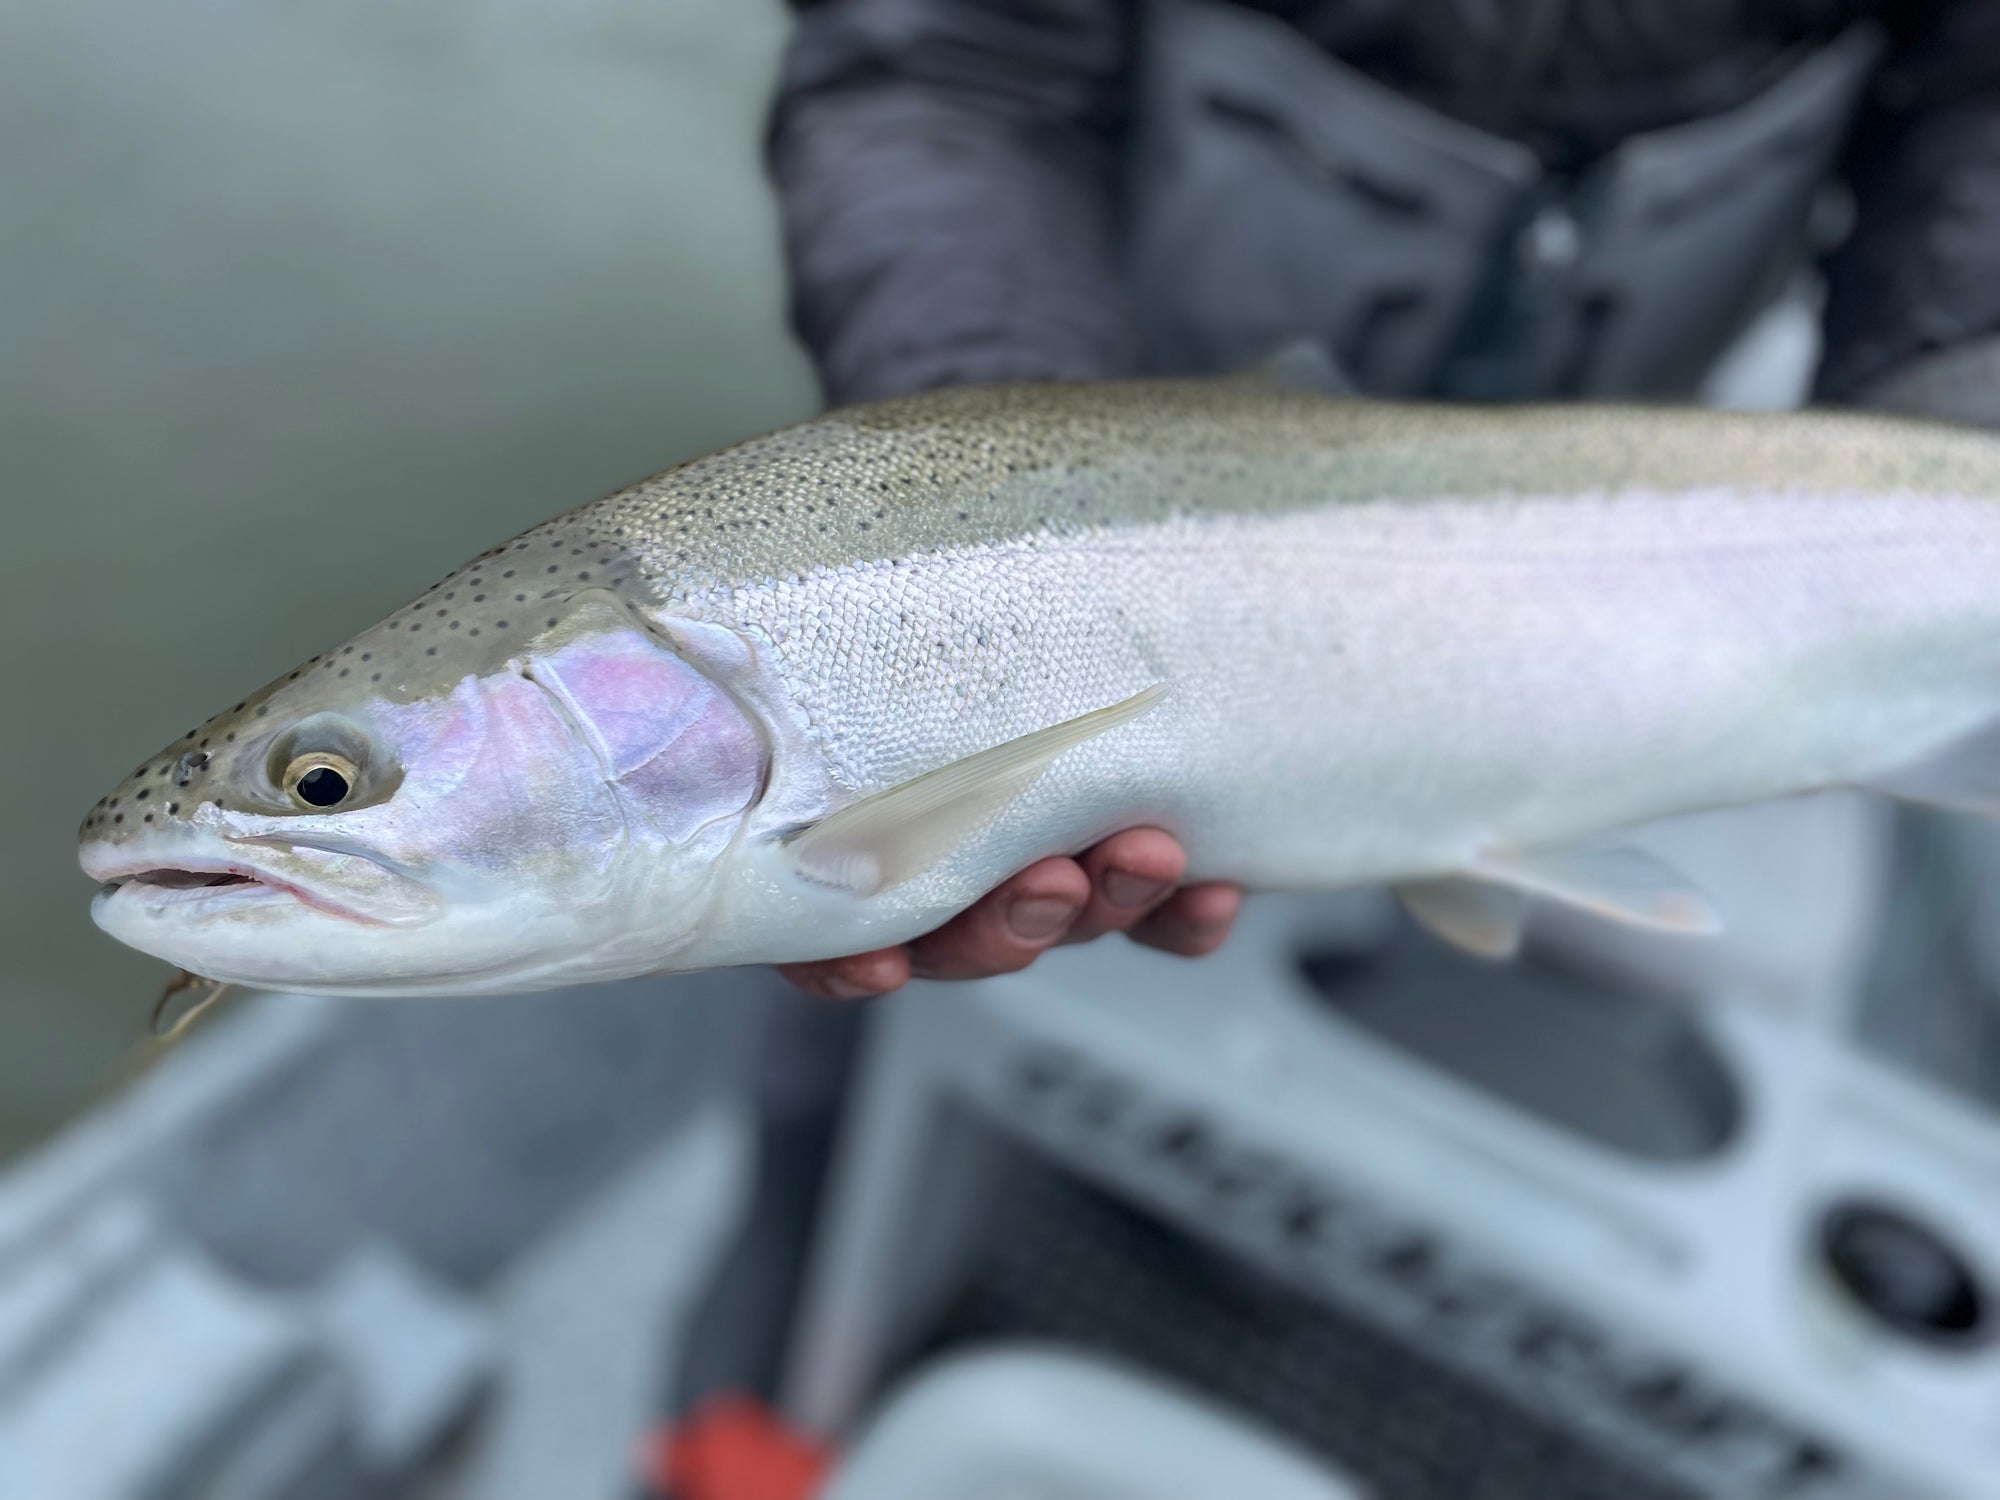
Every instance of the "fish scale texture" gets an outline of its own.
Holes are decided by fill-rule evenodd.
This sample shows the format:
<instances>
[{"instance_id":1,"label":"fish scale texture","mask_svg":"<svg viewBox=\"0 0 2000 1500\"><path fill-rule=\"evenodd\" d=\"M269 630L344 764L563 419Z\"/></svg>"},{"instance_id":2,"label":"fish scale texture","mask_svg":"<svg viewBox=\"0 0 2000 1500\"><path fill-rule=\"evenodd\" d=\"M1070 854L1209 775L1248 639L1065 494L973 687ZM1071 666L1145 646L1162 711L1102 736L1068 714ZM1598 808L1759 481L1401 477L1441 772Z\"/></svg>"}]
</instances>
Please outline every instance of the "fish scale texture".
<instances>
[{"instance_id":1,"label":"fish scale texture","mask_svg":"<svg viewBox=\"0 0 2000 1500\"><path fill-rule=\"evenodd\" d=\"M1189 688L1207 695L1208 724L1245 724L1351 686L1312 673L1345 639L1323 608L1328 591L1359 590L1381 602L1390 568L1328 570L1358 535L1336 511L1428 512L1413 538L1476 560L1496 539L1495 521L1538 497L1572 505L1621 494L1706 489L1759 497L1779 528L1787 509L1836 495L2000 497L2000 439L1936 425L1847 416L1761 416L1617 409L1424 408L1339 400L1244 377L1223 381L1029 386L950 391L836 413L675 468L492 548L377 625L301 665L150 757L85 816L85 837L115 843L196 818L204 806L262 812L236 789L265 781L286 727L310 715L441 696L460 680L529 660L578 594L605 589L646 610L740 625L768 633L837 781L868 790L1176 676L1175 699L1120 734L1126 755L1145 743L1196 775L1202 743L1186 738ZM1249 752L1225 735L1235 765L1295 776L1278 758ZM1220 537L1262 516L1274 526L1235 552ZM1066 773L1091 764L1089 747L1065 759Z\"/></svg>"},{"instance_id":2,"label":"fish scale texture","mask_svg":"<svg viewBox=\"0 0 2000 1500\"><path fill-rule=\"evenodd\" d=\"M1824 644L1859 626L1898 646L1918 639L1938 646L1936 692L2000 664L1989 604L2000 584L2000 512L1987 500L1925 500L1919 529L1900 502L1868 496L1823 499L1805 537L1775 497L1733 490L1517 499L1502 513L1483 500L1340 506L1053 530L889 562L822 567L763 584L685 593L675 612L728 625L766 643L837 781L857 793L874 791L1165 682L1167 700L1136 722L1068 752L1009 815L1015 826L1077 844L1137 817L1163 823L1190 841L1200 874L1282 883L1362 878L1418 846L1450 868L1476 832L1529 845L1687 805L1773 795L1798 764L1798 739L1860 757L1935 706L1923 669L1901 669L1895 682L1822 669Z\"/></svg>"},{"instance_id":3,"label":"fish scale texture","mask_svg":"<svg viewBox=\"0 0 2000 1500\"><path fill-rule=\"evenodd\" d=\"M579 529L629 546L662 598L721 584L749 585L819 566L914 556L934 549L1079 527L1141 524L1189 515L1268 513L1341 502L1567 494L1736 486L1770 492L1926 490L2000 495L2000 441L1938 425L1842 415L1764 415L1604 407L1528 408L1425 407L1331 398L1254 376L1215 381L1054 384L950 390L835 413L675 468L528 534Z\"/></svg>"},{"instance_id":4,"label":"fish scale texture","mask_svg":"<svg viewBox=\"0 0 2000 1500\"><path fill-rule=\"evenodd\" d=\"M1657 411L1428 409L1332 399L1241 376L1207 383L959 391L838 413L682 466L493 547L378 625L312 659L154 756L86 817L80 859L102 886L92 912L112 935L215 979L352 993L489 993L678 968L799 960L865 951L933 930L1016 870L1128 827L1161 826L1182 839L1190 878L1307 889L1481 875L1666 815L1889 777L2000 718L2000 436L1894 419ZM339 804L305 806L292 770L331 756ZM797 836L832 817L857 848L818 864ZM864 800L949 765L955 774L910 796ZM923 811L936 786L954 789L949 814Z\"/></svg>"}]
</instances>

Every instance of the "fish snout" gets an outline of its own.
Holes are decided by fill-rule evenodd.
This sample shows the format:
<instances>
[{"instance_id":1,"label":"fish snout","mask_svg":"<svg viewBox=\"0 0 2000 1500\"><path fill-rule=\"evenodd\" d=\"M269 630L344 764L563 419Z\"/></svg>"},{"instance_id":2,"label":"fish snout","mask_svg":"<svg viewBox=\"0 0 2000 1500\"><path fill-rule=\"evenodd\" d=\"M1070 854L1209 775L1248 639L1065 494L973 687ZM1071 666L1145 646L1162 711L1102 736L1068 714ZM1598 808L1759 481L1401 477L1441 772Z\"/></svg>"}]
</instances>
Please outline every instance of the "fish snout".
<instances>
[{"instance_id":1,"label":"fish snout","mask_svg":"<svg viewBox=\"0 0 2000 1500\"><path fill-rule=\"evenodd\" d=\"M89 810L79 827L79 841L87 846L94 843L113 846L146 838L151 831L186 821L203 799L199 788L213 756L208 749L190 748L176 753L172 749L138 768Z\"/></svg>"}]
</instances>

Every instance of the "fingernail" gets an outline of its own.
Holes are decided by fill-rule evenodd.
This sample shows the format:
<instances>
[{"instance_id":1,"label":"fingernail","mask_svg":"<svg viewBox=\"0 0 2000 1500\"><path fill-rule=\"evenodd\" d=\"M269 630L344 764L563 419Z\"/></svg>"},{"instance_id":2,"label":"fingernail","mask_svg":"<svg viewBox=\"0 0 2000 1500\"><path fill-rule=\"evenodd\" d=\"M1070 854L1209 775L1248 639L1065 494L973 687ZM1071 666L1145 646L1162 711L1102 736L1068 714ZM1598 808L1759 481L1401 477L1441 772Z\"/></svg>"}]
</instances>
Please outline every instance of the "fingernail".
<instances>
[{"instance_id":1,"label":"fingernail","mask_svg":"<svg viewBox=\"0 0 2000 1500\"><path fill-rule=\"evenodd\" d=\"M1014 902L1008 909L1007 924L1013 935L1024 940L1037 941L1049 938L1064 930L1074 919L1080 909L1076 904L1059 898L1029 898Z\"/></svg>"},{"instance_id":2,"label":"fingernail","mask_svg":"<svg viewBox=\"0 0 2000 1500\"><path fill-rule=\"evenodd\" d=\"M870 997L876 992L871 988L843 978L829 978L823 982L822 988L828 997L835 1000L846 1001L857 1000Z\"/></svg>"},{"instance_id":3,"label":"fingernail","mask_svg":"<svg viewBox=\"0 0 2000 1500\"><path fill-rule=\"evenodd\" d=\"M1110 869L1102 876L1102 890L1106 900L1115 907L1130 908L1145 905L1165 892L1168 883L1122 870Z\"/></svg>"}]
</instances>

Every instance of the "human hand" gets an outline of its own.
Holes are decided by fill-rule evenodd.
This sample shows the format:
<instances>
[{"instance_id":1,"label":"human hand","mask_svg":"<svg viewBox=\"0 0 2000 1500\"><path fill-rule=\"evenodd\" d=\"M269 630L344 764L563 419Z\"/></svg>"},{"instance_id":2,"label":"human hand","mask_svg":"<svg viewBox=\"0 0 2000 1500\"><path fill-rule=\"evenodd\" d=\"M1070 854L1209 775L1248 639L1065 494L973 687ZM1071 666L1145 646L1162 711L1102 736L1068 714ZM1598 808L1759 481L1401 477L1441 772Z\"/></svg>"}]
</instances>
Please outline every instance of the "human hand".
<instances>
[{"instance_id":1,"label":"human hand","mask_svg":"<svg viewBox=\"0 0 2000 1500\"><path fill-rule=\"evenodd\" d=\"M897 990L912 977L955 980L983 978L1022 970L1049 947L1122 931L1146 946L1189 957L1212 953L1226 938L1242 901L1239 888L1219 882L1179 887L1186 865L1186 854L1170 833L1145 827L1114 834L1075 858L1045 858L1007 881L937 930L906 944L832 960L778 966L781 974L811 995L847 1001Z\"/></svg>"}]
</instances>

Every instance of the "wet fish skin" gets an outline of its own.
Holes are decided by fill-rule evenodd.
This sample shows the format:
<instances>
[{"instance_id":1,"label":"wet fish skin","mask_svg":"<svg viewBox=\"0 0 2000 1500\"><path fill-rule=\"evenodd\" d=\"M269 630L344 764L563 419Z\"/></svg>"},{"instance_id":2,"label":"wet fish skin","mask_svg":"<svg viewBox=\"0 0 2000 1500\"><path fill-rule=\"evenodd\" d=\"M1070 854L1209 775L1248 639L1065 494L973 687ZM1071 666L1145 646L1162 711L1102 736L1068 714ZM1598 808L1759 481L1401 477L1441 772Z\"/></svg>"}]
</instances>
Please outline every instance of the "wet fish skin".
<instances>
[{"instance_id":1,"label":"wet fish skin","mask_svg":"<svg viewBox=\"0 0 2000 1500\"><path fill-rule=\"evenodd\" d=\"M1418 407L1336 399L1241 379L960 390L835 413L676 468L493 548L378 625L260 690L151 758L85 818L81 861L102 882L96 919L118 938L217 980L344 993L482 993L677 968L835 956L927 931L1031 860L1141 822L1167 826L1189 846L1191 876L1297 888L1389 880L1423 892L1527 890L1631 914L1673 905L1641 872L1580 864L1564 852L1635 821L1830 785L1871 783L2000 718L2000 438L1934 423L1830 414L1763 416L1659 409ZM323 811L286 794L286 768L323 751L356 768L352 795ZM1110 711L1089 736L1005 772L978 758ZM971 765L950 806L912 813L912 782ZM194 871L228 884L165 884L152 871Z\"/></svg>"}]
</instances>

